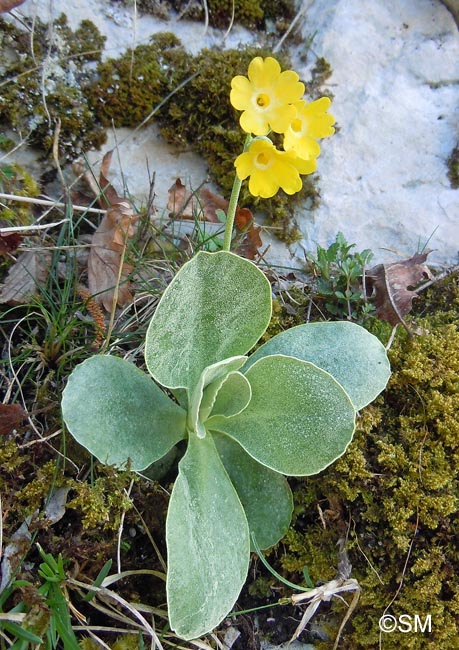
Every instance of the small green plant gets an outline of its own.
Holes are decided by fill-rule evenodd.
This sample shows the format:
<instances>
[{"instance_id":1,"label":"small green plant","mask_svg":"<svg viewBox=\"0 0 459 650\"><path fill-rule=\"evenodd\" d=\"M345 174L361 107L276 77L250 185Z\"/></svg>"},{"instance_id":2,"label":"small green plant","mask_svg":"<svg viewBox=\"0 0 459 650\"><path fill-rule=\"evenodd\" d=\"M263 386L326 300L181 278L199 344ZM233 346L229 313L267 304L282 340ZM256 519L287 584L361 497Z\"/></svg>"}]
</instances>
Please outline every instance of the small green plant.
<instances>
[{"instance_id":1,"label":"small green plant","mask_svg":"<svg viewBox=\"0 0 459 650\"><path fill-rule=\"evenodd\" d=\"M324 305L328 312L334 316L344 317L350 320L363 320L374 310L374 306L367 302L365 297L364 282L365 270L373 256L372 250L366 249L359 253L352 251L356 244L348 244L342 233L338 233L335 241L326 249L317 245L317 254L306 253L306 258L310 268L316 280L315 291L319 296L324 298Z\"/></svg>"},{"instance_id":2,"label":"small green plant","mask_svg":"<svg viewBox=\"0 0 459 650\"><path fill-rule=\"evenodd\" d=\"M271 287L265 275L253 263L230 252L234 218L242 181L250 176L249 189L255 196L270 197L281 187L290 194L301 190L301 175L313 172L320 150L315 139L329 134L333 117L325 113L329 101L309 104L300 100L304 88L294 71L281 72L275 59L256 57L249 66L249 78L235 76L231 101L243 114L240 125L248 132L244 151L235 162L236 174L227 214L222 250L214 253L201 251L181 268L163 295L150 322L145 341L145 361L151 378L126 360L107 355L97 355L78 365L70 376L62 397L63 418L74 437L101 461L141 472L167 454L178 442L187 441L171 496L165 525L168 556L167 591L170 626L180 637L189 640L213 630L231 610L247 577L252 537L263 550L277 543L287 531L292 515L292 495L284 475L315 475L343 454L352 439L357 411L373 400L385 386L390 374L385 348L374 336L351 322L304 324L279 334L247 356L268 327L272 310ZM285 132L284 150L278 150L267 136L271 128ZM176 398L172 401L163 388Z\"/></svg>"},{"instance_id":3,"label":"small green plant","mask_svg":"<svg viewBox=\"0 0 459 650\"><path fill-rule=\"evenodd\" d=\"M62 556L59 554L57 560L50 554L37 547L43 560L39 567L38 572L42 582L41 586L37 590L32 584L25 580L14 581L11 586L4 590L0 598L0 612L2 612L3 604L17 588L28 592L28 596L15 607L3 615L0 624L0 629L8 634L11 650L28 650L31 644L41 645L47 650L52 650L62 647L61 642L66 650L79 650L80 646L72 628L70 614L64 585L66 578ZM27 599L31 604L26 604Z\"/></svg>"}]
</instances>

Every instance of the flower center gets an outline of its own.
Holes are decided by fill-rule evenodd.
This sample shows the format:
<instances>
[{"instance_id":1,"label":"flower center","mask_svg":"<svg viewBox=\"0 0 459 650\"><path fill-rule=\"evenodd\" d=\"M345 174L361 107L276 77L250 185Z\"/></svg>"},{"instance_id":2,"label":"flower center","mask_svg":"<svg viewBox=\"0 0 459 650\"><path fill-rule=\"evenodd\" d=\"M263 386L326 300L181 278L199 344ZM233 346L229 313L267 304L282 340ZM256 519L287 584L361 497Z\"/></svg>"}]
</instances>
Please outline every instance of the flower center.
<instances>
[{"instance_id":1,"label":"flower center","mask_svg":"<svg viewBox=\"0 0 459 650\"><path fill-rule=\"evenodd\" d=\"M256 166L263 168L267 168L270 164L271 158L266 152L261 152L257 154L255 162Z\"/></svg>"},{"instance_id":2,"label":"flower center","mask_svg":"<svg viewBox=\"0 0 459 650\"><path fill-rule=\"evenodd\" d=\"M291 124L291 130L296 134L300 134L302 131L302 123L300 119L296 118Z\"/></svg>"},{"instance_id":3,"label":"flower center","mask_svg":"<svg viewBox=\"0 0 459 650\"><path fill-rule=\"evenodd\" d=\"M256 103L258 107L263 109L268 107L270 103L270 97L265 93L261 93L257 95L256 99Z\"/></svg>"}]
</instances>

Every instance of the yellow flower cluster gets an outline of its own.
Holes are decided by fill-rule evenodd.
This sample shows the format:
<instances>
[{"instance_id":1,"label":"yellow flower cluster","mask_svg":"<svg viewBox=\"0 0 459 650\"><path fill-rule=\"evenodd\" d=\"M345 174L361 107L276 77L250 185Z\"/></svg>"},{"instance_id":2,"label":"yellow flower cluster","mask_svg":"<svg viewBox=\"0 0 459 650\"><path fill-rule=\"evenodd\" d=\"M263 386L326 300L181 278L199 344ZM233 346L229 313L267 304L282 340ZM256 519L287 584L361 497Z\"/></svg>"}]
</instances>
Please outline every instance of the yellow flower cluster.
<instances>
[{"instance_id":1,"label":"yellow flower cluster","mask_svg":"<svg viewBox=\"0 0 459 650\"><path fill-rule=\"evenodd\" d=\"M249 190L252 195L267 198L274 196L281 187L287 194L294 194L302 188L301 174L310 174L316 170L316 160L320 153L320 147L316 139L327 137L333 134L335 119L326 112L331 103L329 98L324 97L309 103L302 99L305 89L304 84L300 82L298 74L291 70L281 72L280 64L272 57L255 57L248 66L248 78L240 75L233 78L231 86L230 101L234 108L243 111L240 120L241 127L246 132L255 136L248 147L235 161L236 172L239 179L243 180L249 177ZM278 150L267 136L272 131L283 135L283 150Z\"/></svg>"}]
</instances>

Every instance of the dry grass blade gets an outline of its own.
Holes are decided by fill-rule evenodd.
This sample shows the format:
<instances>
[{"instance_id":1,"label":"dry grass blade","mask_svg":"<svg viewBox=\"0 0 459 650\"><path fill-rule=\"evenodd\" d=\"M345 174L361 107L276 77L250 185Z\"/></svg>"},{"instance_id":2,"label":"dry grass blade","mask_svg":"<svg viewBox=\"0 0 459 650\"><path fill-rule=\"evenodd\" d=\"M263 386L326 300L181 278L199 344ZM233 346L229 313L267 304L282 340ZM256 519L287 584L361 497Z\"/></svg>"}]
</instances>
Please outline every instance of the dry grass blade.
<instances>
[{"instance_id":1,"label":"dry grass blade","mask_svg":"<svg viewBox=\"0 0 459 650\"><path fill-rule=\"evenodd\" d=\"M52 208L66 208L67 204L65 203L48 199L41 199L33 197L25 197L12 194L0 193L0 199L11 200L45 206ZM66 219L54 224L36 225L28 227L1 228L1 232L12 232L18 230L33 230L49 228L55 225L59 225L70 219ZM72 205L72 210L74 211L87 212L99 214L105 214L107 210L103 209L77 205Z\"/></svg>"},{"instance_id":2,"label":"dry grass blade","mask_svg":"<svg viewBox=\"0 0 459 650\"><path fill-rule=\"evenodd\" d=\"M127 577L137 575L150 575L161 579L165 581L166 577L164 573L158 571L146 569L140 570L132 570L122 571L116 574L108 575L103 581L101 586L105 588Z\"/></svg>"},{"instance_id":3,"label":"dry grass blade","mask_svg":"<svg viewBox=\"0 0 459 650\"><path fill-rule=\"evenodd\" d=\"M73 586L94 592L104 600L112 601L116 604L127 610L135 620L134 621L128 617L120 615L119 611L112 610L110 613L111 616L128 624L142 630L143 633L149 635L154 644L154 648L158 648L158 650L164 650L162 645L153 627L140 612L137 606L134 605L115 592L103 587L99 588L79 581L74 579L68 579L68 585Z\"/></svg>"},{"instance_id":4,"label":"dry grass blade","mask_svg":"<svg viewBox=\"0 0 459 650\"><path fill-rule=\"evenodd\" d=\"M333 598L344 592L354 591L355 593L348 610L339 628L333 649L336 650L342 631L346 623L350 617L358 602L360 596L361 588L357 580L337 578L321 586L302 593L291 595L292 604L296 605L304 601L311 600L295 632L290 641L291 642L299 636L313 616L322 602L328 602Z\"/></svg>"}]
</instances>

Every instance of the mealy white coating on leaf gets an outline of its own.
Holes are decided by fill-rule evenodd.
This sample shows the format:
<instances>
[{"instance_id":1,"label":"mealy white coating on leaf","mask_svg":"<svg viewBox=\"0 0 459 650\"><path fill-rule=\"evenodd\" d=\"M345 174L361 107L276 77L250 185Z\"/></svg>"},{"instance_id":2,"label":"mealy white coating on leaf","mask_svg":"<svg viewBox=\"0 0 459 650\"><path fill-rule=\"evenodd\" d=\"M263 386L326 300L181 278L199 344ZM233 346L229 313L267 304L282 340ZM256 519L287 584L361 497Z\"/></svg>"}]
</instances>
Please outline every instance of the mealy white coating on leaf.
<instances>
[{"instance_id":1,"label":"mealy white coating on leaf","mask_svg":"<svg viewBox=\"0 0 459 650\"><path fill-rule=\"evenodd\" d=\"M253 263L232 253L222 251L217 253L200 252L180 270L164 293L149 326L146 339L145 356L148 370L158 382L170 388L186 388L190 391L194 389L204 368L224 359L245 354L253 347L267 327L271 314L271 290L267 278Z\"/></svg>"},{"instance_id":2,"label":"mealy white coating on leaf","mask_svg":"<svg viewBox=\"0 0 459 650\"><path fill-rule=\"evenodd\" d=\"M218 385L222 384L229 373L242 367L247 359L247 356L236 356L215 363L205 368L202 372L197 384L191 394L188 416L187 421L189 427L197 432L199 427L198 422L203 420L203 415L201 412L201 405L204 389L214 382Z\"/></svg>"},{"instance_id":3,"label":"mealy white coating on leaf","mask_svg":"<svg viewBox=\"0 0 459 650\"><path fill-rule=\"evenodd\" d=\"M256 461L235 441L229 436L215 432L211 433L223 463L242 503L248 521L250 532L254 534L260 548L265 549L277 543L286 533L290 523L293 510L293 497L286 478L282 475L262 465Z\"/></svg>"},{"instance_id":4,"label":"mealy white coating on leaf","mask_svg":"<svg viewBox=\"0 0 459 650\"><path fill-rule=\"evenodd\" d=\"M355 410L347 394L342 387L330 374L311 363L283 355L272 355L260 359L244 373L252 387L252 398L245 410L231 418L216 416L209 418L206 424L207 428L228 434L238 441L255 460L278 472L289 475L311 475L319 472L343 454L352 438L355 424Z\"/></svg>"},{"instance_id":5,"label":"mealy white coating on leaf","mask_svg":"<svg viewBox=\"0 0 459 650\"><path fill-rule=\"evenodd\" d=\"M179 474L174 486L170 501L166 524L166 537L168 557L167 592L170 624L173 630L181 637L187 640L198 637L214 629L229 612L235 603L247 575L250 545L248 525L241 503L216 450L211 435L200 441L194 435L190 435L187 451L179 466Z\"/></svg>"},{"instance_id":6,"label":"mealy white coating on leaf","mask_svg":"<svg viewBox=\"0 0 459 650\"><path fill-rule=\"evenodd\" d=\"M79 443L85 447L102 462L119 466L125 465L129 461L132 469L140 471L162 457L179 441L185 437L186 412L168 398L149 376L127 361L113 356L96 355L77 366L71 374L63 392L62 405L63 417L70 432Z\"/></svg>"},{"instance_id":7,"label":"mealy white coating on leaf","mask_svg":"<svg viewBox=\"0 0 459 650\"><path fill-rule=\"evenodd\" d=\"M250 401L252 392L250 384L244 375L239 372L233 372L228 374L218 391L214 393L205 410L207 416L212 415L220 415L224 417L230 417L236 415L246 408Z\"/></svg>"},{"instance_id":8,"label":"mealy white coating on leaf","mask_svg":"<svg viewBox=\"0 0 459 650\"><path fill-rule=\"evenodd\" d=\"M275 354L283 354L310 362L330 373L344 387L357 411L368 404L385 388L390 376L390 365L385 348L377 338L359 325L345 321L340 322L323 322L300 325L280 333L261 346L249 359L246 365L247 369L262 357Z\"/></svg>"}]
</instances>

